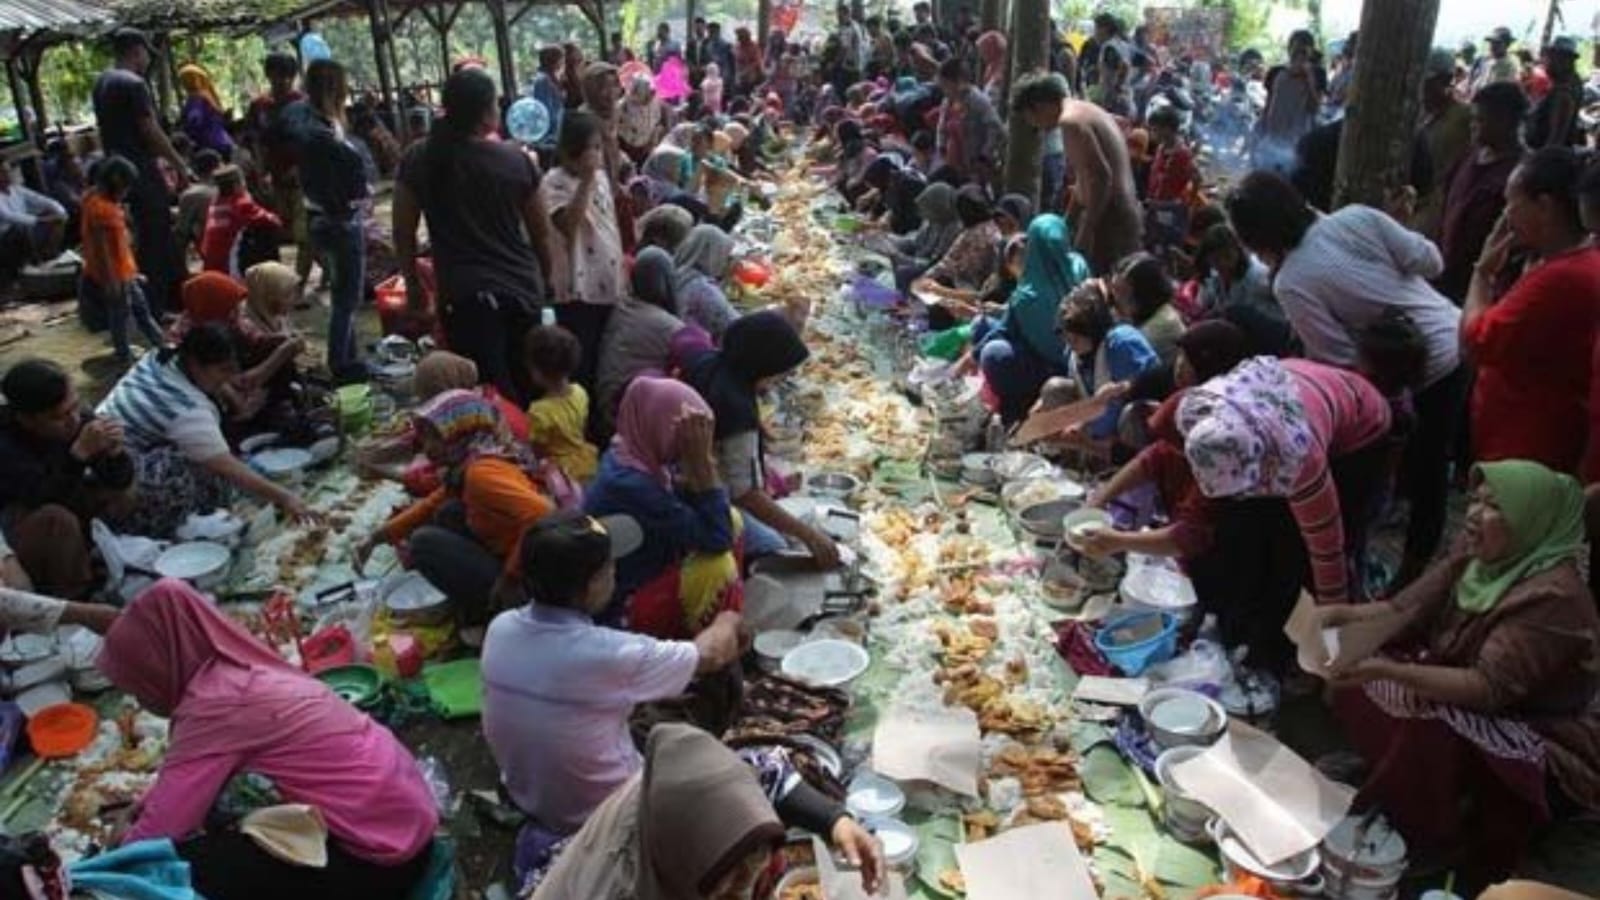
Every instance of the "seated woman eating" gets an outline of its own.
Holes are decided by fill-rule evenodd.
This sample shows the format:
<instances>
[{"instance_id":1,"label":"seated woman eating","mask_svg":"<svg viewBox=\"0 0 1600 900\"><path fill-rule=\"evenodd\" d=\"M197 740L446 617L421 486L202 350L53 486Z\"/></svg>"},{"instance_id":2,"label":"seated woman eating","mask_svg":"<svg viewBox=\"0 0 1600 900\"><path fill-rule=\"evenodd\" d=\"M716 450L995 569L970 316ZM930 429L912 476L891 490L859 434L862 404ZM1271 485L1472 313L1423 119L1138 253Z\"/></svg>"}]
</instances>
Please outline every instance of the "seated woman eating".
<instances>
[{"instance_id":1,"label":"seated woman eating","mask_svg":"<svg viewBox=\"0 0 1600 900\"><path fill-rule=\"evenodd\" d=\"M1360 796L1379 805L1405 835L1412 858L1465 869L1468 883L1504 877L1520 859L1539 828L1553 819L1600 812L1600 718L1595 701L1600 683L1600 617L1580 575L1577 558L1583 547L1582 492L1576 480L1533 462L1513 460L1478 464L1471 473L1472 493L1460 544L1416 581L1387 602L1325 609L1323 621L1328 628L1360 620L1387 623L1388 649L1337 674L1334 708L1354 746L1373 766Z\"/></svg>"},{"instance_id":2,"label":"seated woman eating","mask_svg":"<svg viewBox=\"0 0 1600 900\"><path fill-rule=\"evenodd\" d=\"M126 444L135 463L138 501L111 523L119 531L159 538L170 537L191 513L207 513L229 504L233 487L273 504L295 519L312 517L309 507L295 493L261 476L231 452L223 432L219 403L238 372L233 339L223 325L205 323L189 330L177 346L147 354L120 379L96 411L99 416L115 420L123 427Z\"/></svg>"},{"instance_id":3,"label":"seated woman eating","mask_svg":"<svg viewBox=\"0 0 1600 900\"><path fill-rule=\"evenodd\" d=\"M739 312L728 300L722 286L731 269L734 240L725 230L713 225L701 224L695 226L674 254L675 271L674 286L678 312L685 322L694 324L705 330L715 341L720 341L731 322L738 318Z\"/></svg>"},{"instance_id":4,"label":"seated woman eating","mask_svg":"<svg viewBox=\"0 0 1600 900\"><path fill-rule=\"evenodd\" d=\"M1131 254L1118 263L1110 285L1112 298L1118 319L1136 327L1164 363L1170 363L1176 354L1176 340L1184 331L1184 323L1173 303L1175 288L1160 258L1146 252Z\"/></svg>"},{"instance_id":5,"label":"seated woman eating","mask_svg":"<svg viewBox=\"0 0 1600 900\"><path fill-rule=\"evenodd\" d=\"M1308 559L1313 591L1319 604L1338 604L1363 595L1361 582L1352 580L1352 563L1364 548L1365 524L1393 466L1395 446L1390 442L1391 408L1380 392L1358 373L1306 361L1256 357L1239 364L1231 372L1188 390L1179 404L1177 420L1187 458L1200 489L1211 502L1216 546L1249 547L1257 565L1244 566L1232 555L1215 561L1224 568L1193 577L1228 579L1230 603L1216 610L1225 644L1249 647L1249 665L1275 672L1292 659L1292 650L1281 629L1303 587Z\"/></svg>"},{"instance_id":6,"label":"seated woman eating","mask_svg":"<svg viewBox=\"0 0 1600 900\"><path fill-rule=\"evenodd\" d=\"M1088 447L1102 455L1108 455L1117 437L1118 425L1124 403L1112 386L1124 384L1160 366L1160 359L1141 332L1130 325L1116 323L1104 282L1095 280L1080 285L1061 304L1059 332L1067 343L1070 380L1052 379L1043 390L1042 405L1059 405L1060 401L1094 397L1104 389L1105 409L1096 418L1069 428L1062 436L1065 443Z\"/></svg>"},{"instance_id":7,"label":"seated woman eating","mask_svg":"<svg viewBox=\"0 0 1600 900\"><path fill-rule=\"evenodd\" d=\"M714 436L720 477L733 501L745 514L744 551L748 559L768 555L785 548L787 536L802 542L822 568L833 568L839 564L839 550L829 535L789 514L766 492L758 396L768 385L806 361L810 353L792 323L777 311L763 310L739 318L727 329L721 349L703 352L687 361L683 379L698 391L712 410L715 420Z\"/></svg>"},{"instance_id":8,"label":"seated woman eating","mask_svg":"<svg viewBox=\"0 0 1600 900\"><path fill-rule=\"evenodd\" d=\"M595 400L607 433L613 427L616 410L625 388L634 378L643 374L666 373L671 371L673 338L688 327L678 316L674 263L670 252L655 245L638 250L630 276L631 294L617 303L607 321L598 362Z\"/></svg>"},{"instance_id":9,"label":"seated woman eating","mask_svg":"<svg viewBox=\"0 0 1600 900\"><path fill-rule=\"evenodd\" d=\"M169 838L188 865L194 891L213 900L293 896L299 898L405 898L427 869L438 818L435 800L411 753L386 729L333 693L327 686L290 665L186 583L167 578L136 597L108 631L96 664L110 681L152 713L171 719L169 743L156 781L140 801L124 842ZM248 772L270 779L285 802L310 805L327 827L326 866L316 867L285 862L236 829L207 828L209 812L231 777Z\"/></svg>"},{"instance_id":10,"label":"seated woman eating","mask_svg":"<svg viewBox=\"0 0 1600 900\"><path fill-rule=\"evenodd\" d=\"M956 205L956 190L947 183L937 182L928 185L915 199L921 223L917 230L907 235L888 237L878 248L891 258L894 268L896 288L903 293L951 248L962 229Z\"/></svg>"},{"instance_id":11,"label":"seated woman eating","mask_svg":"<svg viewBox=\"0 0 1600 900\"><path fill-rule=\"evenodd\" d=\"M629 629L665 639L685 638L708 626L720 611L740 609L742 586L736 554L739 526L726 490L719 481L713 446L714 421L709 406L691 387L674 380L641 375L629 384L618 411L616 434L585 497L585 510L596 516L626 514L640 525L645 536L641 548L619 560L614 597L600 620L608 624L625 621Z\"/></svg>"},{"instance_id":12,"label":"seated woman eating","mask_svg":"<svg viewBox=\"0 0 1600 900\"><path fill-rule=\"evenodd\" d=\"M743 751L735 752L705 732L682 724L663 724L650 731L641 768L604 801L549 868L523 883L535 900L626 900L630 898L771 898L786 863L781 849L788 824L829 836L851 866L861 868L862 889L876 895L884 874L881 850L875 840L839 808L808 787L788 764L776 759L756 760Z\"/></svg>"},{"instance_id":13,"label":"seated woman eating","mask_svg":"<svg viewBox=\"0 0 1600 900\"><path fill-rule=\"evenodd\" d=\"M1037 398L1041 387L1050 377L1066 372L1063 341L1057 330L1057 316L1063 298L1089 276L1087 263L1072 248L1069 226L1062 217L1052 214L1038 215L1029 226L1021 276L999 319L982 319L974 324L972 357L983 374L987 389L996 401L1002 420L1009 424L1023 419Z\"/></svg>"},{"instance_id":14,"label":"seated woman eating","mask_svg":"<svg viewBox=\"0 0 1600 900\"><path fill-rule=\"evenodd\" d=\"M924 274L910 284L912 289L947 301L929 310L929 328L941 331L982 311L975 305L985 281L998 267L1002 236L994 218L994 210L981 187L969 184L957 191L956 208L962 229L945 254Z\"/></svg>"},{"instance_id":15,"label":"seated woman eating","mask_svg":"<svg viewBox=\"0 0 1600 900\"><path fill-rule=\"evenodd\" d=\"M443 472L439 489L399 513L356 548L355 557L359 566L380 542L406 545L414 568L452 599L461 622L480 626L504 597L491 598L514 579L518 542L527 528L556 509L539 479L539 465L522 445L513 441L492 403L477 393L453 389L437 396L413 413L413 424L425 454Z\"/></svg>"}]
</instances>

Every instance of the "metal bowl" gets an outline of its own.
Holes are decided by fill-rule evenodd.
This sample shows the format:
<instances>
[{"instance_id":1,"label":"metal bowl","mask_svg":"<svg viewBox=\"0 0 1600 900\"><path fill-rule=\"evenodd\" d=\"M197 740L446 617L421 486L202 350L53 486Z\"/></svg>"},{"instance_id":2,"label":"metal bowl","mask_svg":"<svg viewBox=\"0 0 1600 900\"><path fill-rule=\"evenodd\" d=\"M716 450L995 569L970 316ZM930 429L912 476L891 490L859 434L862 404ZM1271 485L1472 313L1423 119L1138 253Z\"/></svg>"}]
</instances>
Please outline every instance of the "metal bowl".
<instances>
[{"instance_id":1,"label":"metal bowl","mask_svg":"<svg viewBox=\"0 0 1600 900\"><path fill-rule=\"evenodd\" d=\"M1138 703L1138 710L1156 744L1164 749L1186 746L1207 746L1216 742L1227 728L1228 714L1218 702L1201 693L1183 688L1161 688L1150 692Z\"/></svg>"},{"instance_id":2,"label":"metal bowl","mask_svg":"<svg viewBox=\"0 0 1600 900\"><path fill-rule=\"evenodd\" d=\"M780 671L783 657L806 638L802 632L784 629L761 632L754 638L753 645L759 668L766 672L773 673Z\"/></svg>"},{"instance_id":3,"label":"metal bowl","mask_svg":"<svg viewBox=\"0 0 1600 900\"><path fill-rule=\"evenodd\" d=\"M1081 500L1065 498L1059 498L1031 504L1020 509L1017 514L1018 525L1027 533L1037 538L1052 540L1060 540L1063 535L1063 521L1067 516L1080 508L1082 504Z\"/></svg>"},{"instance_id":4,"label":"metal bowl","mask_svg":"<svg viewBox=\"0 0 1600 900\"><path fill-rule=\"evenodd\" d=\"M839 472L821 472L807 478L805 482L807 489L812 493L819 496L844 500L861 488L861 479L847 473Z\"/></svg>"}]
</instances>

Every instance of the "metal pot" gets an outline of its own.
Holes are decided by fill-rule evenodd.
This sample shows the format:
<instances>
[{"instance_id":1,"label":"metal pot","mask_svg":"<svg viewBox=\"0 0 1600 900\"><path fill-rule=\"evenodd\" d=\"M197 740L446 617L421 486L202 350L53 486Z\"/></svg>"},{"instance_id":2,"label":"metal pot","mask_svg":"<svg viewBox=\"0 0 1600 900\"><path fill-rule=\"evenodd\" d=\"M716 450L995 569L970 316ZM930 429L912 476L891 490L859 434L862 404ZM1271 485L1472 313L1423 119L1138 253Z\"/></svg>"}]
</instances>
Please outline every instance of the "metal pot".
<instances>
[{"instance_id":1,"label":"metal pot","mask_svg":"<svg viewBox=\"0 0 1600 900\"><path fill-rule=\"evenodd\" d=\"M1381 815L1347 816L1325 837L1320 849L1323 857L1323 873L1328 883L1328 896L1345 900L1390 900L1397 895L1399 882L1407 867L1407 847L1403 838Z\"/></svg>"},{"instance_id":2,"label":"metal pot","mask_svg":"<svg viewBox=\"0 0 1600 900\"><path fill-rule=\"evenodd\" d=\"M1229 880L1236 881L1246 876L1252 876L1266 882L1276 893L1286 896L1320 896L1327 885L1320 873L1322 858L1315 847L1270 866L1260 861L1220 818L1213 818L1207 823L1206 830L1216 844L1227 869Z\"/></svg>"}]
</instances>

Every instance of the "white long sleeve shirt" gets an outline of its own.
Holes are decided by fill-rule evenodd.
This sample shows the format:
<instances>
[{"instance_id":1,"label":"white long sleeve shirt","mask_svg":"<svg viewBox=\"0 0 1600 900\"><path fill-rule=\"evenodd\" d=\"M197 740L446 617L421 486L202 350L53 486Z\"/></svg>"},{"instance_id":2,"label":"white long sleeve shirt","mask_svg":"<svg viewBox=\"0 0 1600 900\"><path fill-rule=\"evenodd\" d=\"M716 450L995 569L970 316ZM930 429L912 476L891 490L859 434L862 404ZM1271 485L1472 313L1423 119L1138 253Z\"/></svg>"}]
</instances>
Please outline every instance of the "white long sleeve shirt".
<instances>
[{"instance_id":1,"label":"white long sleeve shirt","mask_svg":"<svg viewBox=\"0 0 1600 900\"><path fill-rule=\"evenodd\" d=\"M1357 333L1391 307L1404 311L1419 329L1428 348L1425 383L1431 385L1453 372L1460 363L1459 336L1460 310L1428 283L1442 271L1443 262L1437 247L1422 235L1408 230L1380 210L1354 204L1318 219L1280 265L1273 283L1273 291L1311 360L1347 368L1357 368Z\"/></svg>"},{"instance_id":2,"label":"white long sleeve shirt","mask_svg":"<svg viewBox=\"0 0 1600 900\"><path fill-rule=\"evenodd\" d=\"M0 233L17 226L31 227L46 215L65 219L67 213L61 204L49 197L20 184L13 183L7 188L0 191Z\"/></svg>"}]
</instances>

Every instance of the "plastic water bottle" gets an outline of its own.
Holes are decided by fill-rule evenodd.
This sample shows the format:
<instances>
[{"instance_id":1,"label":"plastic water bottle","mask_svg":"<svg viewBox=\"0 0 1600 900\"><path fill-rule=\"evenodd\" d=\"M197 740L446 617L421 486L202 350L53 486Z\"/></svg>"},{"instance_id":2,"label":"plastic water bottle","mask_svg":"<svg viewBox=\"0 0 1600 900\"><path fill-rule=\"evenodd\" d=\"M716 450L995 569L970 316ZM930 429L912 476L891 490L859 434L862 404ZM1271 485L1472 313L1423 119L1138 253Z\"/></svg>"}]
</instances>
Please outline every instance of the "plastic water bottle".
<instances>
[{"instance_id":1,"label":"plastic water bottle","mask_svg":"<svg viewBox=\"0 0 1600 900\"><path fill-rule=\"evenodd\" d=\"M540 325L547 327L552 327L557 324L556 311L552 306L546 306L541 308L540 313Z\"/></svg>"}]
</instances>

